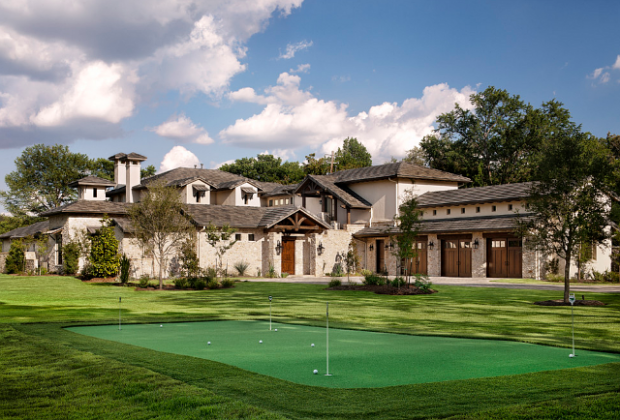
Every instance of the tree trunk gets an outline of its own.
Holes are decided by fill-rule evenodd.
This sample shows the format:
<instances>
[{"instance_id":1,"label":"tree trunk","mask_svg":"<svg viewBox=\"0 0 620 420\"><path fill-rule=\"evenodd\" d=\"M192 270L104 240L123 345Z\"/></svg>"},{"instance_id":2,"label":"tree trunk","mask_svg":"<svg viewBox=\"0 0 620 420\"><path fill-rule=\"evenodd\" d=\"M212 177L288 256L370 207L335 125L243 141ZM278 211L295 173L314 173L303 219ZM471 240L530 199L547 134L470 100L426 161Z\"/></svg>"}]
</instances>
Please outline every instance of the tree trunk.
<instances>
[{"instance_id":1,"label":"tree trunk","mask_svg":"<svg viewBox=\"0 0 620 420\"><path fill-rule=\"evenodd\" d=\"M564 276L565 274L564 285L564 301L565 303L569 303L570 286L570 266L571 256L570 251L566 253L565 267L565 271Z\"/></svg>"},{"instance_id":2,"label":"tree trunk","mask_svg":"<svg viewBox=\"0 0 620 420\"><path fill-rule=\"evenodd\" d=\"M160 251L159 266L159 289L163 291L163 251L160 247L159 253Z\"/></svg>"}]
</instances>

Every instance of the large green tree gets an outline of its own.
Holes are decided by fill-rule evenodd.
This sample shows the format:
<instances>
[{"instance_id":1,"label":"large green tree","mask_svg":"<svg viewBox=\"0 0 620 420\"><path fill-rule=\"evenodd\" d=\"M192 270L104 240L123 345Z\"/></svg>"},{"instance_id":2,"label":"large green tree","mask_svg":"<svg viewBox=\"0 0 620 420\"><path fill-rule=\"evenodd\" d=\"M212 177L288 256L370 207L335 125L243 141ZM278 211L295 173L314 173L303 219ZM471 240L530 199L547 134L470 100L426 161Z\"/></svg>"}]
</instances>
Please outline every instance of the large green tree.
<instances>
[{"instance_id":1,"label":"large green tree","mask_svg":"<svg viewBox=\"0 0 620 420\"><path fill-rule=\"evenodd\" d=\"M305 176L304 170L298 162L282 162L282 159L269 154L260 154L255 158L253 157L237 159L232 163L223 165L218 169L252 179L265 182L275 182L285 184L291 184L300 182Z\"/></svg>"},{"instance_id":2,"label":"large green tree","mask_svg":"<svg viewBox=\"0 0 620 420\"><path fill-rule=\"evenodd\" d=\"M522 101L518 95L511 95L505 90L488 87L485 91L470 95L471 109L463 108L456 103L454 110L436 117L437 129L435 133L424 137L420 145L427 161L431 167L466 176L472 179L474 186L496 185L500 184L527 181L532 178L533 160L539 151L542 140L548 132L552 119L561 114L569 114L556 100L545 103L541 109L536 109Z\"/></svg>"},{"instance_id":3,"label":"large green tree","mask_svg":"<svg viewBox=\"0 0 620 420\"><path fill-rule=\"evenodd\" d=\"M77 192L68 186L69 183L82 177L89 173L91 162L87 155L70 152L67 146L59 145L49 146L40 144L26 148L15 161L16 169L7 175L4 179L9 190L0 192L0 196L6 209L15 216L38 214L42 212L62 205L72 201L77 198Z\"/></svg>"},{"instance_id":4,"label":"large green tree","mask_svg":"<svg viewBox=\"0 0 620 420\"><path fill-rule=\"evenodd\" d=\"M336 151L334 161L336 166L335 170L344 170L372 166L372 158L366 147L355 138L346 138L343 142L343 146Z\"/></svg>"},{"instance_id":5,"label":"large green tree","mask_svg":"<svg viewBox=\"0 0 620 420\"><path fill-rule=\"evenodd\" d=\"M328 159L324 157L320 158L316 158L316 153L311 153L305 157L306 161L303 166L304 172L307 175L324 175L329 173L330 167L330 163Z\"/></svg>"}]
</instances>

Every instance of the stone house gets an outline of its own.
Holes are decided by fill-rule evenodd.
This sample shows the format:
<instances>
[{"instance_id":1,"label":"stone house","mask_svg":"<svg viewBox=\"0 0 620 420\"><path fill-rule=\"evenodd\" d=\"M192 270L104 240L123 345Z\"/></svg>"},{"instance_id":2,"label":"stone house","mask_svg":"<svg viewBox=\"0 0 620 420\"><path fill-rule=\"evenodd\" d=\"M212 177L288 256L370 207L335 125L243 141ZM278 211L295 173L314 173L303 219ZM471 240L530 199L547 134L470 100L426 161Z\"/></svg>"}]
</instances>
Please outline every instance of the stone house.
<instances>
[{"instance_id":1,"label":"stone house","mask_svg":"<svg viewBox=\"0 0 620 420\"><path fill-rule=\"evenodd\" d=\"M123 252L131 258L134 277L157 274L156 262L134 241L126 209L147 194L149 183L160 182L178 189L182 201L188 205L188 212L196 226L197 250L201 268L215 265L215 251L206 241L205 227L211 223L220 226L227 224L237 229L235 243L225 255L223 263L232 273L235 263L246 262L250 275L265 274L272 267L278 273L318 276L335 269L343 260L350 242L354 243L363 269L399 275L404 268L395 256L392 236L399 234L393 220L407 192L416 195L423 217L417 244L418 254L415 266L410 271L436 276L463 277L518 277L541 278L545 273L545 263L549 257L528 249L514 233L516 219L524 216L524 203L531 184L526 183L474 188L458 188L472 182L466 177L404 162L340 171L327 175L309 175L297 185L283 185L257 181L217 170L200 168L177 168L140 180L140 165L147 157L134 153L110 156L114 163L115 182L90 176L70 184L78 190L78 201L43 213L48 219L46 228L39 226L40 233L49 235L51 246L47 258L51 267L62 264L62 244L72 240L79 234L97 229L104 213L111 218ZM593 249L592 268L602 272L611 267L611 243ZM5 253L11 238L22 233L11 231L1 237ZM174 258L165 270L172 275L176 272Z\"/></svg>"}]
</instances>

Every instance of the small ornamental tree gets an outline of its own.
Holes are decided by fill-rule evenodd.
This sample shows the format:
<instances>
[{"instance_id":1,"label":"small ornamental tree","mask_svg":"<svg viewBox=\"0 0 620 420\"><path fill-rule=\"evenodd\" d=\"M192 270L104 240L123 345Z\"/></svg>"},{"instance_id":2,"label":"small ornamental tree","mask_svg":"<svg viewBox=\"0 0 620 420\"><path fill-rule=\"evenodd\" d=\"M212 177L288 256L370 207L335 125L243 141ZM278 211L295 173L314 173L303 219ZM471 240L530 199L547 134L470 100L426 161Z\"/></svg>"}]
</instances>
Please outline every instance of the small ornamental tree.
<instances>
[{"instance_id":1,"label":"small ornamental tree","mask_svg":"<svg viewBox=\"0 0 620 420\"><path fill-rule=\"evenodd\" d=\"M23 243L21 239L17 239L12 241L10 249L7 257L5 263L5 272L8 274L16 274L24 272L25 262L25 248Z\"/></svg>"},{"instance_id":2,"label":"small ornamental tree","mask_svg":"<svg viewBox=\"0 0 620 420\"><path fill-rule=\"evenodd\" d=\"M359 258L356 251L353 239L349 243L347 252L345 255L344 261L347 272L347 280L350 284L350 274L356 271L359 264Z\"/></svg>"},{"instance_id":3,"label":"small ornamental tree","mask_svg":"<svg viewBox=\"0 0 620 420\"><path fill-rule=\"evenodd\" d=\"M410 278L414 260L417 256L416 242L419 230L419 225L422 213L417 207L417 201L411 190L407 190L404 195L402 203L399 207L399 213L394 217L399 227L400 233L391 239L397 245L393 253L404 266L407 283L410 284Z\"/></svg>"},{"instance_id":4,"label":"small ornamental tree","mask_svg":"<svg viewBox=\"0 0 620 420\"><path fill-rule=\"evenodd\" d=\"M200 269L199 264L199 260L196 251L196 242L195 237L192 235L180 244L179 249L179 257L181 269L187 278L197 277Z\"/></svg>"},{"instance_id":5,"label":"small ornamental tree","mask_svg":"<svg viewBox=\"0 0 620 420\"><path fill-rule=\"evenodd\" d=\"M236 240L229 240L237 230L227 225L223 225L220 229L211 223L205 228L207 243L215 249L216 255L216 265L217 275L221 277L223 274L223 256L236 242Z\"/></svg>"},{"instance_id":6,"label":"small ornamental tree","mask_svg":"<svg viewBox=\"0 0 620 420\"><path fill-rule=\"evenodd\" d=\"M111 277L117 275L120 267L120 260L118 252L119 243L114 234L114 230L108 218L105 215L102 221L102 226L94 233L89 237L90 241L90 252L89 259L91 274L96 277Z\"/></svg>"},{"instance_id":7,"label":"small ornamental tree","mask_svg":"<svg viewBox=\"0 0 620 420\"><path fill-rule=\"evenodd\" d=\"M67 243L62 246L63 264L63 271L65 275L72 275L76 274L79 268L80 244L77 242L72 241L72 242Z\"/></svg>"}]
</instances>

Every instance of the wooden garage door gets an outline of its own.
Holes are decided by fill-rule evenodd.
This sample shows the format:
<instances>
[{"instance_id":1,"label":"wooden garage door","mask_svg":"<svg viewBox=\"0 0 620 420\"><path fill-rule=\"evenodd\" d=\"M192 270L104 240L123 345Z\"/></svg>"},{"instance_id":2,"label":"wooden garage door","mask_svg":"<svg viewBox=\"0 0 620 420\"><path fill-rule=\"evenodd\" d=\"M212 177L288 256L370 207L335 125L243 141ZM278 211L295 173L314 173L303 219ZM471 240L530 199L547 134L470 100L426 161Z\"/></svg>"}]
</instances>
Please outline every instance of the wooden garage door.
<instances>
[{"instance_id":1,"label":"wooden garage door","mask_svg":"<svg viewBox=\"0 0 620 420\"><path fill-rule=\"evenodd\" d=\"M461 277L472 277L472 259L471 240L459 240L459 247L458 276Z\"/></svg>"},{"instance_id":2,"label":"wooden garage door","mask_svg":"<svg viewBox=\"0 0 620 420\"><path fill-rule=\"evenodd\" d=\"M501 278L522 278L522 243L520 239L502 238L487 239L487 258L488 266L487 273L488 277Z\"/></svg>"},{"instance_id":3,"label":"wooden garage door","mask_svg":"<svg viewBox=\"0 0 620 420\"><path fill-rule=\"evenodd\" d=\"M472 257L471 250L471 239L451 239L449 240L442 240L442 276L451 277L471 277L472 273L471 262Z\"/></svg>"},{"instance_id":4,"label":"wooden garage door","mask_svg":"<svg viewBox=\"0 0 620 420\"><path fill-rule=\"evenodd\" d=\"M427 274L427 244L426 240L422 241L418 241L415 246L417 251L416 255L410 263L409 267L406 266L408 263L404 260L401 261L401 275L412 274Z\"/></svg>"},{"instance_id":5,"label":"wooden garage door","mask_svg":"<svg viewBox=\"0 0 620 420\"><path fill-rule=\"evenodd\" d=\"M283 273L287 273L291 275L295 274L295 240L283 240L282 243L283 247L281 260L282 264L281 270Z\"/></svg>"}]
</instances>

